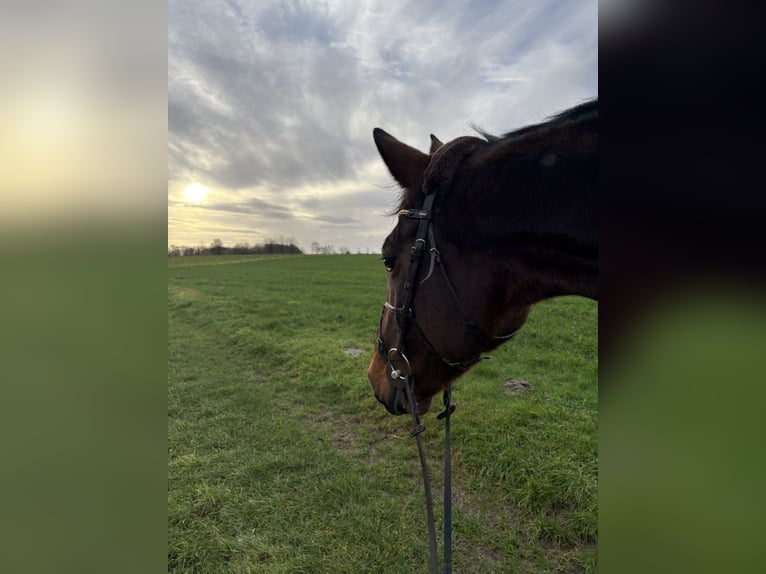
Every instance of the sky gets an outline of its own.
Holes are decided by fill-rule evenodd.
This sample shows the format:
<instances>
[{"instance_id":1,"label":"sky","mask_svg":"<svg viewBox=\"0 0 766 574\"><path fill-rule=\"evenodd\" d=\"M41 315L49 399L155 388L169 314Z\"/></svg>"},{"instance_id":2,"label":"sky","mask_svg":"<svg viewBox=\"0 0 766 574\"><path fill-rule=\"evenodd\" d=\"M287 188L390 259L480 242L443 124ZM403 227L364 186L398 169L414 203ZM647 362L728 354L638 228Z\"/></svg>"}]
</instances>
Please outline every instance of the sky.
<instances>
[{"instance_id":1,"label":"sky","mask_svg":"<svg viewBox=\"0 0 766 574\"><path fill-rule=\"evenodd\" d=\"M313 243L355 253L376 253L396 221L386 214L398 200L398 189L378 155L371 130L379 126L402 141L427 153L431 132L444 142L473 133L472 124L497 135L530 124L598 95L598 6L596 0L457 1L453 0L320 1L170 0L168 4L168 245L204 246L219 238L226 246L290 240L309 253Z\"/></svg>"}]
</instances>

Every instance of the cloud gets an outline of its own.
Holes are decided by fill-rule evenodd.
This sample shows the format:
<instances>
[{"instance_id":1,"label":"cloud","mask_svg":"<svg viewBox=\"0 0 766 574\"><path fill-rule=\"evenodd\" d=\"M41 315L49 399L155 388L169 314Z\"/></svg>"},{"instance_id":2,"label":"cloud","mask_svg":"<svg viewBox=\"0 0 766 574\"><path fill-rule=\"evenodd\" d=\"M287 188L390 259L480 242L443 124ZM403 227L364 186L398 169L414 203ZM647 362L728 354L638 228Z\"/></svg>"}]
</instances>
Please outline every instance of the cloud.
<instances>
[{"instance_id":1,"label":"cloud","mask_svg":"<svg viewBox=\"0 0 766 574\"><path fill-rule=\"evenodd\" d=\"M534 122L597 93L597 4L536 1L466 3L454 1L401 2L246 2L234 0L170 0L168 7L168 159L169 189L198 180L209 187L239 192L231 201L211 203L194 215L228 211L272 220L274 230L290 221L296 234L321 233L310 222L331 224L334 234L347 224L350 244L361 237L358 227L381 230L389 224L378 219L390 206L392 195L376 188L391 182L372 142L372 127L380 126L413 146L427 150L429 133L435 133L444 141L468 133L471 121L499 133ZM362 202L349 198L349 188L361 194Z\"/></svg>"},{"instance_id":2,"label":"cloud","mask_svg":"<svg viewBox=\"0 0 766 574\"><path fill-rule=\"evenodd\" d=\"M213 203L200 206L204 209L214 211L227 211L246 214L256 214L268 218L282 220L287 220L294 219L295 215L289 208L279 205L273 205L261 200L253 198L243 203Z\"/></svg>"},{"instance_id":3,"label":"cloud","mask_svg":"<svg viewBox=\"0 0 766 574\"><path fill-rule=\"evenodd\" d=\"M335 215L319 214L314 217L316 220L321 221L326 223L337 224L341 225L346 224L356 223L359 221L355 218L350 216L344 215Z\"/></svg>"}]
</instances>

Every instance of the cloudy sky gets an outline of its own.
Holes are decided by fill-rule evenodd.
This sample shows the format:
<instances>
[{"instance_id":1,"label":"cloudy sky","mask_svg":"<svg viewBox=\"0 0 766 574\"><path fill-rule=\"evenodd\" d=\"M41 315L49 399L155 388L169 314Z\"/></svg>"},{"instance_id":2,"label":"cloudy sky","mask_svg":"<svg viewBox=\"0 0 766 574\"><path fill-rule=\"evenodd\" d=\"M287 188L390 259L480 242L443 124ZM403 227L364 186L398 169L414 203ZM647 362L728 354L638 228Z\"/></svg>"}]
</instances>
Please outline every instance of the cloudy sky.
<instances>
[{"instance_id":1,"label":"cloudy sky","mask_svg":"<svg viewBox=\"0 0 766 574\"><path fill-rule=\"evenodd\" d=\"M471 133L471 123L500 135L598 95L597 0L535 0L481 1L429 0L410 1L386 0L269 1L265 0L169 0L168 11L168 244L196 246L220 238L226 246L241 242L260 243L270 239L291 239L308 253L313 242L355 252L376 252L395 222L384 214L396 201L397 191L373 144L372 131L377 125L412 146L427 151L431 132L444 141Z\"/></svg>"}]
</instances>

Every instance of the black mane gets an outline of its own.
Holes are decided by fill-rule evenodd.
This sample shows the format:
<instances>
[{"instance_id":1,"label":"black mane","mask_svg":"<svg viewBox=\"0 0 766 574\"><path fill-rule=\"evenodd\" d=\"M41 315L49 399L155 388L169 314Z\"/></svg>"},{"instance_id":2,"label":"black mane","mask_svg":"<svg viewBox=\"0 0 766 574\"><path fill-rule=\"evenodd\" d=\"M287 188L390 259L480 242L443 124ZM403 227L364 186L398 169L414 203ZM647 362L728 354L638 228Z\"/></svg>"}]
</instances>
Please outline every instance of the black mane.
<instances>
[{"instance_id":1,"label":"black mane","mask_svg":"<svg viewBox=\"0 0 766 574\"><path fill-rule=\"evenodd\" d=\"M598 99L596 98L551 115L543 122L526 126L509 132L502 136L497 136L490 134L475 126L472 127L485 139L484 146L489 150L496 149L508 143L516 144L516 140L522 141L526 137L534 134L545 135L548 131L558 129L568 125L597 121L598 117ZM419 206L422 201L421 188L415 189L402 189L397 207L389 213L393 215L404 209L409 209ZM448 146L456 140L443 145ZM474 138L480 142L479 138Z\"/></svg>"},{"instance_id":2,"label":"black mane","mask_svg":"<svg viewBox=\"0 0 766 574\"><path fill-rule=\"evenodd\" d=\"M556 127L569 122L577 122L598 117L598 99L596 98L570 108L550 116L543 122L526 126L506 133L502 136L496 136L474 126L474 129L490 143L512 140L536 131Z\"/></svg>"}]
</instances>

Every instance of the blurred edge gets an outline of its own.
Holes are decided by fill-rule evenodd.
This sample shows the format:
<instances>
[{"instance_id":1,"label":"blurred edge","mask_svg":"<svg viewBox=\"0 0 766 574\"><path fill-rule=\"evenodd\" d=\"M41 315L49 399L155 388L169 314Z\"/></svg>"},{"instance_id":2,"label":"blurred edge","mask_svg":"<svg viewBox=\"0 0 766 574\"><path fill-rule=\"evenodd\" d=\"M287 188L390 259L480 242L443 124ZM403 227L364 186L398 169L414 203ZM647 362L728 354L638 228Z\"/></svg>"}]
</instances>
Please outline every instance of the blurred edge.
<instances>
[{"instance_id":1,"label":"blurred edge","mask_svg":"<svg viewBox=\"0 0 766 574\"><path fill-rule=\"evenodd\" d=\"M143 0L132 2L81 2L10 2L0 6L0 68L4 82L0 95L0 270L0 423L3 460L0 475L0 572L145 572L162 570L166 557L166 270L167 6Z\"/></svg>"},{"instance_id":2,"label":"blurred edge","mask_svg":"<svg viewBox=\"0 0 766 574\"><path fill-rule=\"evenodd\" d=\"M763 417L759 414L765 399L763 367L766 342L761 168L763 89L753 71L763 67L764 46L755 16L744 7L710 2L623 1L600 4L600 51L602 131L601 257L600 346L600 475L599 566L602 573L755 572L766 568L759 541L764 505Z\"/></svg>"}]
</instances>

